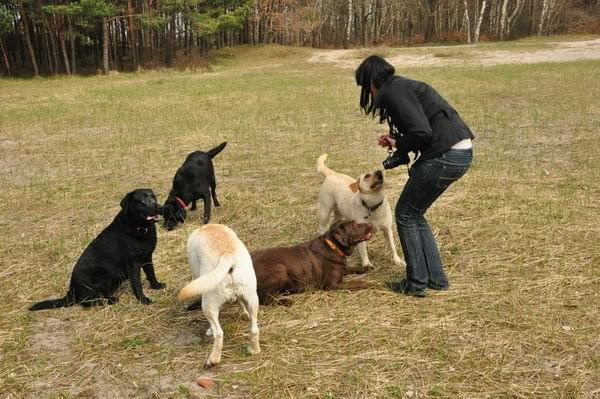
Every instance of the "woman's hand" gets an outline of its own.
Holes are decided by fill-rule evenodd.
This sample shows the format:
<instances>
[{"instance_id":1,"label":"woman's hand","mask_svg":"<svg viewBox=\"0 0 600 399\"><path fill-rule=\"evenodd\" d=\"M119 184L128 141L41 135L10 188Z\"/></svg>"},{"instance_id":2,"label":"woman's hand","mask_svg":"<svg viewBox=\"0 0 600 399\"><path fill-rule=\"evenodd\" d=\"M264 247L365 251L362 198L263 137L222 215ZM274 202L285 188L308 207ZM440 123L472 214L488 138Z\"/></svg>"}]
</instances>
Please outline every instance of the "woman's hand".
<instances>
[{"instance_id":1,"label":"woman's hand","mask_svg":"<svg viewBox=\"0 0 600 399\"><path fill-rule=\"evenodd\" d=\"M388 134L384 135L382 135L378 137L378 144L383 147L389 148L390 147L394 147L395 145L396 140L393 138Z\"/></svg>"}]
</instances>

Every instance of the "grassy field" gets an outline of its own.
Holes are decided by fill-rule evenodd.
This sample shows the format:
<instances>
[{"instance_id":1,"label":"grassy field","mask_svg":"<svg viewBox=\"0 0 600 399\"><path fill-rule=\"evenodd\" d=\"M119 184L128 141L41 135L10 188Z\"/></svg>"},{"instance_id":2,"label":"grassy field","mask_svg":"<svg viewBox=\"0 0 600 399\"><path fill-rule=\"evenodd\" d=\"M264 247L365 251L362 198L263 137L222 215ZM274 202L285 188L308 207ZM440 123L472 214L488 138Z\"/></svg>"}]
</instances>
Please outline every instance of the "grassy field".
<instances>
[{"instance_id":1,"label":"grassy field","mask_svg":"<svg viewBox=\"0 0 600 399\"><path fill-rule=\"evenodd\" d=\"M76 307L33 313L26 310L32 302L65 294L72 266L88 242L112 220L125 193L137 187L153 187L161 203L166 198L174 172L189 152L227 141L228 146L215 160L221 206L213 212L213 222L229 224L251 249L301 242L316 234L318 223L316 157L327 151L331 168L353 176L379 166L386 153L375 145L375 138L387 128L360 114L352 69L307 62L312 50L274 47L232 49L217 55L212 72L151 72L100 77L0 81L0 342L0 398L140 397L305 398L453 398L512 397L591 398L600 396L600 187L597 182L600 171L600 61L449 68L404 68L397 64L398 73L430 82L455 105L476 133L475 160L470 172L435 204L428 215L437 236L452 289L419 299L375 289L356 292L312 292L294 296L294 307L260 307L261 355L249 357L245 351L248 326L236 306L230 306L220 316L225 332L223 364L210 371L201 370L212 343L203 335L207 325L200 312L187 312L175 305L176 292L191 279L185 253L186 236L201 223L198 211L180 228L170 233L161 228L154 258L158 277L168 288L160 291L144 290L155 302L149 306L140 305L125 285L118 305L87 310ZM382 237L376 237L368 248L376 269L366 277L380 283L403 277L405 271L392 264ZM395 203L407 175L402 166L387 174L389 199ZM200 375L215 379L214 388L200 390L194 382Z\"/></svg>"}]
</instances>

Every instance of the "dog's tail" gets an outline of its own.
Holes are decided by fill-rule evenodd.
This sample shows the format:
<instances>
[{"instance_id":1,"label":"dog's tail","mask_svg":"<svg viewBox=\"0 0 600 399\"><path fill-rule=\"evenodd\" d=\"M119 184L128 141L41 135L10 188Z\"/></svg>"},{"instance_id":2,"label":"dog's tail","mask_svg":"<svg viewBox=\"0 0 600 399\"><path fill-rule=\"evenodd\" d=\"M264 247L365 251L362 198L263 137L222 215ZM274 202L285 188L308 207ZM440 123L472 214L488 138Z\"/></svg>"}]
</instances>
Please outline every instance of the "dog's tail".
<instances>
[{"instance_id":1,"label":"dog's tail","mask_svg":"<svg viewBox=\"0 0 600 399\"><path fill-rule=\"evenodd\" d=\"M327 154L323 154L318 158L317 163L317 170L325 176L328 176L334 173L333 171L326 166L325 165L325 161L327 158Z\"/></svg>"},{"instance_id":2,"label":"dog's tail","mask_svg":"<svg viewBox=\"0 0 600 399\"><path fill-rule=\"evenodd\" d=\"M47 300L35 303L29 309L30 311L34 311L46 309L50 309L64 307L68 307L73 305L76 303L70 299L70 295L68 294L63 297L63 298L51 300Z\"/></svg>"},{"instance_id":3,"label":"dog's tail","mask_svg":"<svg viewBox=\"0 0 600 399\"><path fill-rule=\"evenodd\" d=\"M227 144L227 142L224 142L222 143L216 147L208 151L207 154L211 159L215 157L217 155L224 149Z\"/></svg>"},{"instance_id":4,"label":"dog's tail","mask_svg":"<svg viewBox=\"0 0 600 399\"><path fill-rule=\"evenodd\" d=\"M221 256L215 269L208 273L197 278L181 289L176 300L180 303L187 300L198 296L214 289L220 284L230 271L233 265L233 258L230 254Z\"/></svg>"}]
</instances>

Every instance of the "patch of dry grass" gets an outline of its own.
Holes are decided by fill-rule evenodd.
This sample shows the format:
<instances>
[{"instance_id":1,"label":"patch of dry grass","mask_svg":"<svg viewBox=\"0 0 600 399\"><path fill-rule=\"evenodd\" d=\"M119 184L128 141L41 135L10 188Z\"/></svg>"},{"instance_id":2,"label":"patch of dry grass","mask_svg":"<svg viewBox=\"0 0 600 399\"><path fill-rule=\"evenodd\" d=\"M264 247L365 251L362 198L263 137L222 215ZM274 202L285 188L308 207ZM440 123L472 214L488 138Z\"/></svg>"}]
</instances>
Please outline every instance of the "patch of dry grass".
<instances>
[{"instance_id":1,"label":"patch of dry grass","mask_svg":"<svg viewBox=\"0 0 600 399\"><path fill-rule=\"evenodd\" d=\"M228 146L215 160L221 206L214 211L212 221L231 225L251 249L300 242L317 231L317 189L320 179L313 166L318 155L328 151L330 167L353 176L379 164L386 152L375 147L375 137L386 128L359 114L356 88L349 71L327 64L307 64L305 53L260 47L255 54L273 54L260 64L252 49L239 49L211 74L151 73L83 78L0 81L0 220L4 233L0 248L0 349L0 391L3 397L253 397L373 397L597 397L600 393L599 291L600 231L598 227L600 99L597 61L483 68L403 69L412 78L427 80L440 90L462 113L476 132L476 160L467 175L436 203L429 213L451 282L449 292L433 292L424 300L396 295L383 289L354 292L313 292L295 296L293 308L260 307L261 354L254 357L245 352L248 324L233 305L221 314L225 338L222 366L208 372L201 369L212 343L202 336L207 325L199 312L186 312L175 305L176 291L191 279L184 252L187 235L201 222L197 212L178 231L160 231L155 258L157 276L169 286L161 291L144 290L156 302L141 307L125 286L117 306L84 310L77 307L32 313L25 310L32 302L65 293L72 265L88 242L114 217L121 197L135 187L151 187L164 201L174 173L188 152L227 140ZM392 265L382 236L370 243L370 257L377 268L367 278L380 282L402 277L405 272ZM387 174L390 199L395 203L406 176L400 167ZM199 375L210 375L218 384L205 393L193 384Z\"/></svg>"}]
</instances>

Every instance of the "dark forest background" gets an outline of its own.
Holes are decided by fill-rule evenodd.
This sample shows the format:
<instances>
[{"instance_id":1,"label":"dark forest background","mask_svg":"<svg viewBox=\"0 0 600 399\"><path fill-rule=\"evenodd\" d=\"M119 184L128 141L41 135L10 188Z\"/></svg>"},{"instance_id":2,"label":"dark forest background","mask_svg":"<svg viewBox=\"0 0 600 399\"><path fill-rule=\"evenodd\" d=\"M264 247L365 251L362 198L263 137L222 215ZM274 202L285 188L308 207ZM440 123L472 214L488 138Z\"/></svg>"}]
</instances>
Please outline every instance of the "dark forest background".
<instances>
[{"instance_id":1,"label":"dark forest background","mask_svg":"<svg viewBox=\"0 0 600 399\"><path fill-rule=\"evenodd\" d=\"M27 76L108 72L112 70L127 71L164 66L170 67L203 60L210 50L240 44L275 44L329 48L345 48L380 45L398 46L436 42L472 42L512 39L534 35L546 35L562 33L600 33L600 0L125 0L82 0L76 1L0 0L0 76Z\"/></svg>"}]
</instances>

